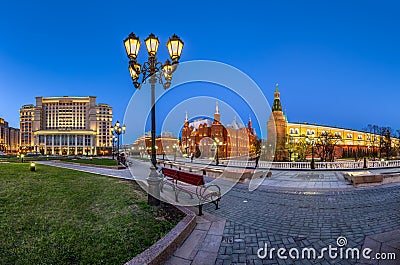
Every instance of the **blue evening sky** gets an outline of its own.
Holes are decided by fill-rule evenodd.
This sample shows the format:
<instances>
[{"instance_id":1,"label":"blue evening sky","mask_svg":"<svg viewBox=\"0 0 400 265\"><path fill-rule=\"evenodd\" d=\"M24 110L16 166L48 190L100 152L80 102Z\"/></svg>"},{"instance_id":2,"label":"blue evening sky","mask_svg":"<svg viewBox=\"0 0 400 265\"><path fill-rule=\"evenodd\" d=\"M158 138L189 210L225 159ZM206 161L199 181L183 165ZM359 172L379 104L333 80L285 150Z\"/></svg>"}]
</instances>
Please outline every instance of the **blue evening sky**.
<instances>
[{"instance_id":1,"label":"blue evening sky","mask_svg":"<svg viewBox=\"0 0 400 265\"><path fill-rule=\"evenodd\" d=\"M99 102L109 103L114 109L114 118L122 120L131 96L135 90L131 83L127 68L128 61L121 41L133 30L143 41L151 31L160 38L160 58L164 61L167 57L165 42L175 32L185 41L182 61L202 59L219 61L236 67L251 77L260 86L271 105L276 81L280 84L282 102L290 121L306 121L358 129L362 129L369 123L400 129L398 110L400 94L400 4L396 1L325 1L321 0L307 1L159 1L52 1L2 1L0 11L0 117L4 117L13 127L19 127L19 108L24 104L34 103L35 96L96 95ZM192 85L186 89L180 89L179 97L183 100L190 95L196 87ZM208 109L203 113L212 116L214 109ZM139 60L144 61L144 45ZM204 107L198 103L193 109ZM227 121L231 121L233 117L226 117ZM167 105L160 102L160 108Z\"/></svg>"}]
</instances>

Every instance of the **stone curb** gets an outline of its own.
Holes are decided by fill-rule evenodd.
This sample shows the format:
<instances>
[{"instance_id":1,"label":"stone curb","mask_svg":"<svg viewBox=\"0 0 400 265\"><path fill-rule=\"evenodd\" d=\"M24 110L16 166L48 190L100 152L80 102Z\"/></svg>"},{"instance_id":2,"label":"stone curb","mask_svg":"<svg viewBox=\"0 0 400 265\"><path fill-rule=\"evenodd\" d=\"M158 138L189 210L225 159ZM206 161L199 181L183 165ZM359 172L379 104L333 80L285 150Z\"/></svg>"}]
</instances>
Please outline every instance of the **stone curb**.
<instances>
[{"instance_id":1,"label":"stone curb","mask_svg":"<svg viewBox=\"0 0 400 265\"><path fill-rule=\"evenodd\" d=\"M173 254L181 245L191 233L194 229L196 225L196 214L187 208L180 206L174 206L187 215L170 231L170 232L158 241L143 252L131 260L124 264L127 265L157 265L164 264Z\"/></svg>"}]
</instances>

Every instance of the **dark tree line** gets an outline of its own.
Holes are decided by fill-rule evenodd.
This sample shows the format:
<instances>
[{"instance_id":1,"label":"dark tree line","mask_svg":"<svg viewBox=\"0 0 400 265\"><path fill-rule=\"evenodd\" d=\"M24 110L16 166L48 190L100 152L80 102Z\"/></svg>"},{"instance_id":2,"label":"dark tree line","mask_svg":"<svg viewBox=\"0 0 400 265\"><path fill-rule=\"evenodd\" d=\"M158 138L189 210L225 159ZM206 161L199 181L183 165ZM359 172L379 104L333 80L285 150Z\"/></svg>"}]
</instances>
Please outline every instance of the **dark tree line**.
<instances>
[{"instance_id":1,"label":"dark tree line","mask_svg":"<svg viewBox=\"0 0 400 265\"><path fill-rule=\"evenodd\" d=\"M400 148L399 139L400 141L400 130L394 130L390 127L374 125L369 124L364 130L368 133L368 139L369 152L368 156L381 159L382 158L390 159L391 157L398 156ZM394 138L398 139L393 142Z\"/></svg>"}]
</instances>

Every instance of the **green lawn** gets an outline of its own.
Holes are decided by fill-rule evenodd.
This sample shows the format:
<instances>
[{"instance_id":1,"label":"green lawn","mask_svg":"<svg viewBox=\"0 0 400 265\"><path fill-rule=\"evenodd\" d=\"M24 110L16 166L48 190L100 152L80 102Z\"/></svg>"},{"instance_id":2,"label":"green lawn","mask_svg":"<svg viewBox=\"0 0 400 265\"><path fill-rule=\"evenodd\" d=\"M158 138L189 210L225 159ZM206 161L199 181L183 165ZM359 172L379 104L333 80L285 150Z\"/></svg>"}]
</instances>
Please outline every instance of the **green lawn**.
<instances>
[{"instance_id":1,"label":"green lawn","mask_svg":"<svg viewBox=\"0 0 400 265\"><path fill-rule=\"evenodd\" d=\"M118 164L116 160L110 159L93 158L91 159L67 159L62 161L69 162L79 163L86 164L98 165L109 166L117 166Z\"/></svg>"},{"instance_id":2,"label":"green lawn","mask_svg":"<svg viewBox=\"0 0 400 265\"><path fill-rule=\"evenodd\" d=\"M137 184L130 181L116 179L65 169L41 165L37 165L37 172L30 172L28 163L0 163L0 264L123 264L151 245L173 228L182 216L176 215L147 206L147 197Z\"/></svg>"}]
</instances>

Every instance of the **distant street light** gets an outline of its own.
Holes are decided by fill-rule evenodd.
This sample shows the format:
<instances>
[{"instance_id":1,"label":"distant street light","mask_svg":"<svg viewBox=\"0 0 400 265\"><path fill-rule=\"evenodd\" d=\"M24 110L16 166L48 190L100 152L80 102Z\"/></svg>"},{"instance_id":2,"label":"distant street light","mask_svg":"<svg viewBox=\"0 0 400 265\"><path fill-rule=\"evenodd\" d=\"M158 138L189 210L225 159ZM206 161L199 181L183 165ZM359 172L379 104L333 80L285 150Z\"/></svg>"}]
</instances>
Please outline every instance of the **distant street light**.
<instances>
[{"instance_id":1,"label":"distant street light","mask_svg":"<svg viewBox=\"0 0 400 265\"><path fill-rule=\"evenodd\" d=\"M172 63L168 60L163 64L159 62L156 56L159 45L159 40L154 34L150 34L145 40L145 44L148 52L148 60L143 63L143 67L137 62L137 58L141 44L140 39L133 32L124 40L124 44L128 58L130 59L128 68L135 87L139 89L148 78L151 85L151 159L152 165L150 174L147 180L149 184L149 194L148 201L149 205L158 206L160 203L159 199L160 190L159 188L161 179L156 171L157 161L155 144L156 146L155 99L155 85L157 81L166 89L170 88L173 73L177 68L184 44L178 36L174 34L168 41L166 44ZM142 73L142 79L139 81L140 76Z\"/></svg>"},{"instance_id":2,"label":"distant street light","mask_svg":"<svg viewBox=\"0 0 400 265\"><path fill-rule=\"evenodd\" d=\"M126 126L124 124L122 127L119 121L117 121L113 128L112 133L116 136L117 142L117 160L119 163L120 159L119 149L120 143L120 136L121 134L125 134L126 130Z\"/></svg>"},{"instance_id":3,"label":"distant street light","mask_svg":"<svg viewBox=\"0 0 400 265\"><path fill-rule=\"evenodd\" d=\"M219 163L219 146L223 145L222 144L222 142L220 142L218 138L215 138L215 140L212 145L213 149L216 151L215 156L215 163L218 167Z\"/></svg>"}]
</instances>

